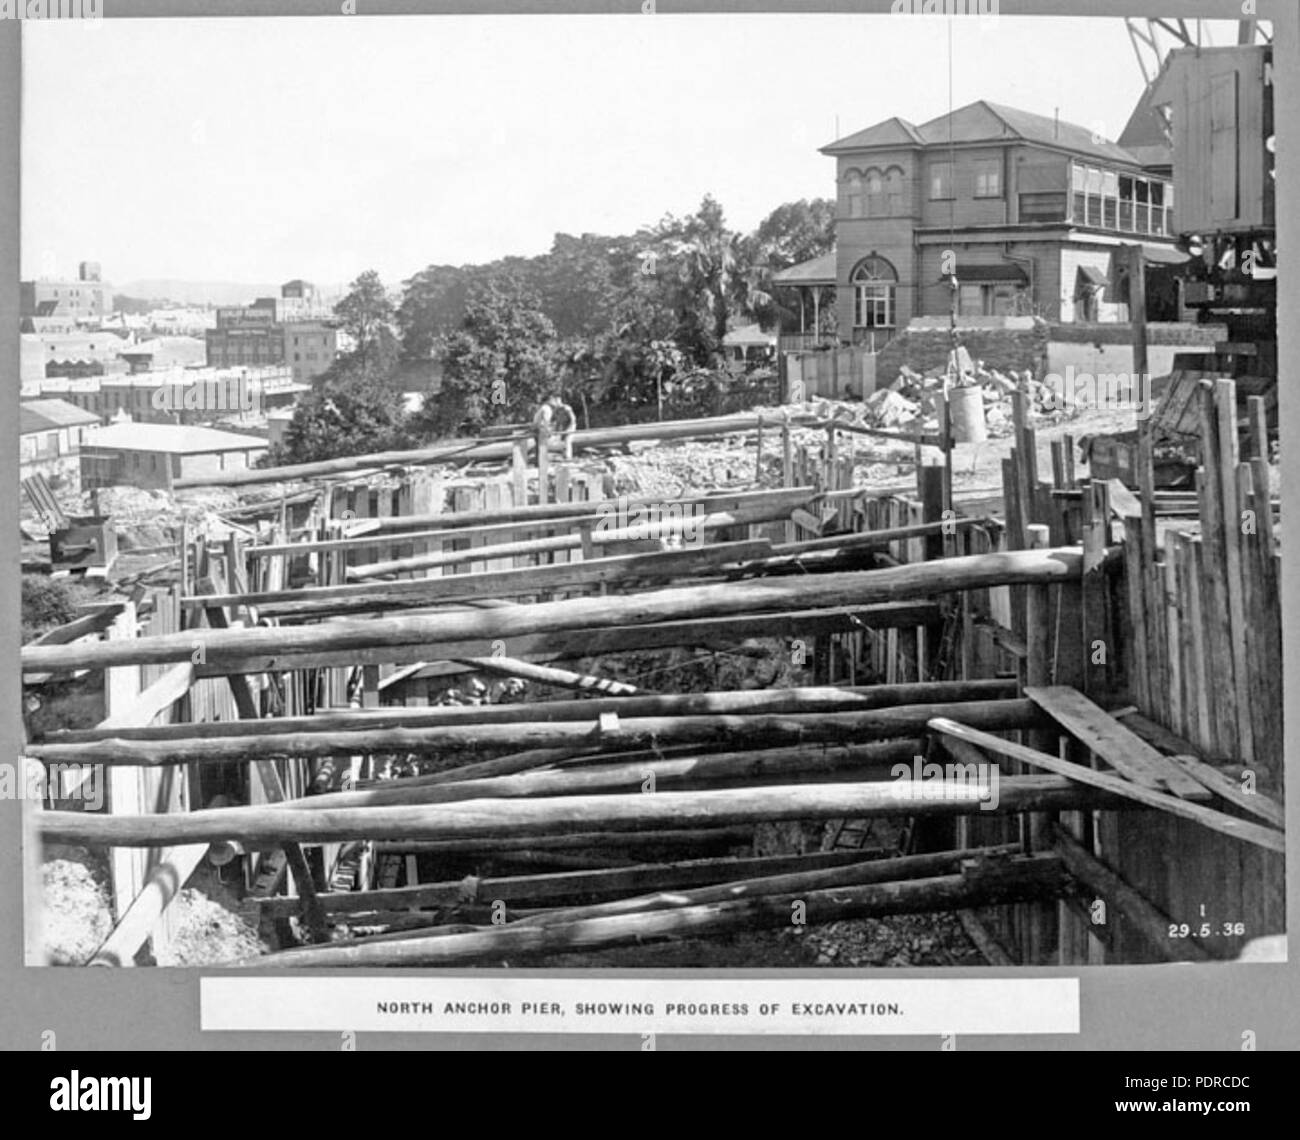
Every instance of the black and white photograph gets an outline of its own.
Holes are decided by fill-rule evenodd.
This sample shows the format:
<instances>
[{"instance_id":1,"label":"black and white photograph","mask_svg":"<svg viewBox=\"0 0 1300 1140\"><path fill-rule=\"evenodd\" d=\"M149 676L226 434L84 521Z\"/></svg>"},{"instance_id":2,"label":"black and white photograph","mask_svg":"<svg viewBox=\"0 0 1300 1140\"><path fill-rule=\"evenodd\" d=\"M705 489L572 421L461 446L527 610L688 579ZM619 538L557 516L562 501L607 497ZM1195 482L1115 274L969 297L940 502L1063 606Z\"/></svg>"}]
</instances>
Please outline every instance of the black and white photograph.
<instances>
[{"instance_id":1,"label":"black and white photograph","mask_svg":"<svg viewBox=\"0 0 1300 1140\"><path fill-rule=\"evenodd\" d=\"M28 967L203 968L205 1029L247 1028L313 1004L328 1029L331 995L380 971L398 1017L427 969L517 995L496 1028L632 1026L595 983L608 971L651 971L666 990L643 1001L673 1032L763 1032L759 999L717 988L740 971L801 971L809 989L769 1008L782 1032L932 1032L916 979L1052 966L1051 987L1094 967L1262 969L1286 961L1282 530L1275 70L1294 69L1296 43L1247 2L1238 17L1014 13L996 0L880 5L875 12L672 12L653 0L595 13L359 15L352 0L330 15L113 19L92 2L22 22L21 182L15 487L21 598L21 761L0 765L0 796L21 801L24 956ZM1077 993L1002 1002L993 1032L1079 1032ZM954 990L941 1009L964 1034L980 1001ZM881 981L877 997L833 996L844 971Z\"/></svg>"}]
</instances>

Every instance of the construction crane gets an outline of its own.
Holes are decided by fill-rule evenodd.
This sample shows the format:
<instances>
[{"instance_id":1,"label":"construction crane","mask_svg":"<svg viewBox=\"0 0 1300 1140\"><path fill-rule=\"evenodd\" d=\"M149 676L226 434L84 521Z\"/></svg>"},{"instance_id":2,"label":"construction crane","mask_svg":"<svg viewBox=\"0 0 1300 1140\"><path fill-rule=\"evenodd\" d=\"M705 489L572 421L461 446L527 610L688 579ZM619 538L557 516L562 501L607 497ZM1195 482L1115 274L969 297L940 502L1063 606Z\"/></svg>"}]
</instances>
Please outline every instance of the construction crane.
<instances>
[{"instance_id":1,"label":"construction crane","mask_svg":"<svg viewBox=\"0 0 1300 1140\"><path fill-rule=\"evenodd\" d=\"M1125 133L1131 132L1144 109L1171 51L1180 48L1214 46L1214 25L1219 25L1220 36L1227 21L1150 18L1125 18L1125 26L1145 84L1144 94ZM1236 43L1241 46L1259 43L1270 44L1273 39L1255 17L1236 21ZM1150 108L1161 120L1166 143L1172 141L1168 107ZM1122 135L1119 143L1125 145Z\"/></svg>"}]
</instances>

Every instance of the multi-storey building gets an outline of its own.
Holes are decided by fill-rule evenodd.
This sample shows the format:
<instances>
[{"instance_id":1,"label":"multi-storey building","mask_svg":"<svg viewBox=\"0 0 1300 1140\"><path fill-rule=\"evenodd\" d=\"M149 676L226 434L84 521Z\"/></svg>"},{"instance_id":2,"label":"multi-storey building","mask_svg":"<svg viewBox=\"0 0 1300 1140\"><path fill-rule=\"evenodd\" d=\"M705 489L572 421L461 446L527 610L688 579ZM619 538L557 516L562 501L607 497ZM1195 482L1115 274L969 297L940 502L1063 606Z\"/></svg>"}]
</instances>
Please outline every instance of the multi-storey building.
<instances>
[{"instance_id":1,"label":"multi-storey building","mask_svg":"<svg viewBox=\"0 0 1300 1140\"><path fill-rule=\"evenodd\" d=\"M96 324L112 312L112 289L110 284L101 280L101 272L99 263L84 261L79 264L79 274L76 280L44 279L20 283L20 318L59 317L81 323Z\"/></svg>"},{"instance_id":2,"label":"multi-storey building","mask_svg":"<svg viewBox=\"0 0 1300 1140\"><path fill-rule=\"evenodd\" d=\"M206 331L206 359L208 366L216 368L289 366L295 381L306 383L327 369L338 355L338 331L332 323L317 319L298 319L312 297L290 295L279 298L259 298L249 306L220 308L216 312L216 328ZM287 283L283 288L301 293L312 288L303 281Z\"/></svg>"},{"instance_id":3,"label":"multi-storey building","mask_svg":"<svg viewBox=\"0 0 1300 1140\"><path fill-rule=\"evenodd\" d=\"M1186 256L1174 248L1169 157L1145 147L1141 157L1081 126L981 100L918 127L896 116L820 148L837 162L836 254L778 273L775 283L817 290L834 285L840 341L881 345L916 316L988 317L1032 314L1063 323L1127 320L1127 304L1110 290L1112 254L1123 244L1140 243L1153 264L1185 262Z\"/></svg>"}]
</instances>

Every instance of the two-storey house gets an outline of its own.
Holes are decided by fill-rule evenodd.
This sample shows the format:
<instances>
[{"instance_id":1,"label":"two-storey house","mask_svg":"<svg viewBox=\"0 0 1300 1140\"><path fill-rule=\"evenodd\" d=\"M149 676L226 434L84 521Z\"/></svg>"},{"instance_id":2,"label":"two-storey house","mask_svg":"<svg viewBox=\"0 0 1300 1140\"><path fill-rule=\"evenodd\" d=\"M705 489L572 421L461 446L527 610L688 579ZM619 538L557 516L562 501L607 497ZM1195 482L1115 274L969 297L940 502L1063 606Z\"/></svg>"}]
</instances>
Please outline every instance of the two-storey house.
<instances>
[{"instance_id":1,"label":"two-storey house","mask_svg":"<svg viewBox=\"0 0 1300 1140\"><path fill-rule=\"evenodd\" d=\"M836 254L776 274L775 283L807 290L835 286L839 340L879 347L914 317L957 315L964 318L1036 315L1055 322L1126 320L1128 307L1108 289L1112 254L1122 244L1142 243L1153 263L1176 263L1187 259L1174 246L1169 158L1146 147L1141 157L1083 127L1008 107L979 101L918 126L895 116L820 148L837 163Z\"/></svg>"}]
</instances>

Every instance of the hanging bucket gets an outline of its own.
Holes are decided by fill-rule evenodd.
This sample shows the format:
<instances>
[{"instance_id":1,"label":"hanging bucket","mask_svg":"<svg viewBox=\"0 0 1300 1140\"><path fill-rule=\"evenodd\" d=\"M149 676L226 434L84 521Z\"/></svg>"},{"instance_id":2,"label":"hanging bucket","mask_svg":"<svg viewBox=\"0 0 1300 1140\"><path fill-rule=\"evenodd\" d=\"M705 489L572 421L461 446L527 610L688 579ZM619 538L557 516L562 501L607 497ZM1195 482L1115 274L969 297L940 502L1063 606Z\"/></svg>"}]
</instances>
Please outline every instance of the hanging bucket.
<instances>
[{"instance_id":1,"label":"hanging bucket","mask_svg":"<svg viewBox=\"0 0 1300 1140\"><path fill-rule=\"evenodd\" d=\"M950 388L947 397L951 435L954 443L982 443L988 439L985 416L983 388L977 384L967 387Z\"/></svg>"}]
</instances>

